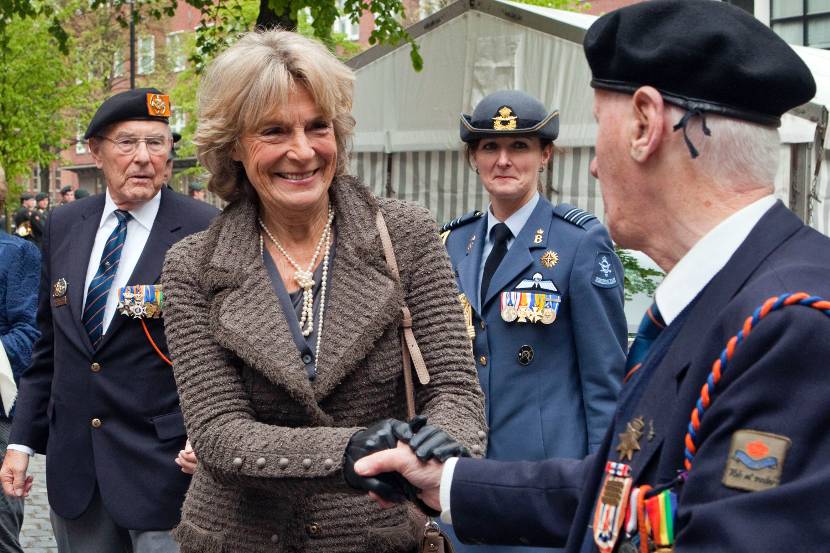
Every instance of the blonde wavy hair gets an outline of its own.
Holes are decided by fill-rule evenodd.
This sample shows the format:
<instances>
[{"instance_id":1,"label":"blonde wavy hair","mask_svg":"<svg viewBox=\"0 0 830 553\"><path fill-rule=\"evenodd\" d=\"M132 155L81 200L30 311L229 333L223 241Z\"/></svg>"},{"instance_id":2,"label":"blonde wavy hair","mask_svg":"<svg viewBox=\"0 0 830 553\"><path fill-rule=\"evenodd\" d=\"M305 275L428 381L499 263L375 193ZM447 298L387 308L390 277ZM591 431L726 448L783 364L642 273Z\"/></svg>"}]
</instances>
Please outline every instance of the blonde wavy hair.
<instances>
[{"instance_id":1,"label":"blonde wavy hair","mask_svg":"<svg viewBox=\"0 0 830 553\"><path fill-rule=\"evenodd\" d=\"M247 33L211 63L202 79L198 95L198 124L194 139L199 161L210 172L207 188L226 201L233 202L244 195L255 196L241 163L232 159L233 149L244 134L253 130L278 107L286 104L290 94L299 84L308 90L324 117L332 121L337 145L337 176L345 174L349 164L348 155L355 122L351 114L354 77L352 70L342 63L321 43L289 31L269 30Z\"/></svg>"}]
</instances>

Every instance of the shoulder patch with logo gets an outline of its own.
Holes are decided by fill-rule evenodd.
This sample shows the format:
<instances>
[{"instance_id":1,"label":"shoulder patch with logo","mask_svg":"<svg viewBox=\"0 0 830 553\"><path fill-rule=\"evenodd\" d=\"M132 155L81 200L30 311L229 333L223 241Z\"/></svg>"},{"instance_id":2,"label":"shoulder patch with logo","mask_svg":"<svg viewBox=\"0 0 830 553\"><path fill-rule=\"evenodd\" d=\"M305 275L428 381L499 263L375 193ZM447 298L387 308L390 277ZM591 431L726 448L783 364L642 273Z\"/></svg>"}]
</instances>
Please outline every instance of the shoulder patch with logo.
<instances>
[{"instance_id":1,"label":"shoulder patch with logo","mask_svg":"<svg viewBox=\"0 0 830 553\"><path fill-rule=\"evenodd\" d=\"M779 486L783 465L792 440L784 436L752 430L739 430L733 434L722 482L727 487L748 491L761 491Z\"/></svg>"},{"instance_id":2,"label":"shoulder patch with logo","mask_svg":"<svg viewBox=\"0 0 830 553\"><path fill-rule=\"evenodd\" d=\"M605 288L613 288L619 285L620 283L612 261L614 256L613 252L607 251L600 251L597 254L591 279L592 284L598 287Z\"/></svg>"}]
</instances>

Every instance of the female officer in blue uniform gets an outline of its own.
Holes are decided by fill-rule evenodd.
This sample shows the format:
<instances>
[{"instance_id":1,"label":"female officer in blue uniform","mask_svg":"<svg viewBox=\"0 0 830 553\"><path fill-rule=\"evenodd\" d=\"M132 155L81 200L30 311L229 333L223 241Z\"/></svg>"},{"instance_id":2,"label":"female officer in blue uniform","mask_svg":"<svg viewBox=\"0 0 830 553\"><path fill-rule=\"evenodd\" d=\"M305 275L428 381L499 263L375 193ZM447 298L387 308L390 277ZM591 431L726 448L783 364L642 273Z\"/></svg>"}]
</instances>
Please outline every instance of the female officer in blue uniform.
<instances>
[{"instance_id":1,"label":"female officer in blue uniform","mask_svg":"<svg viewBox=\"0 0 830 553\"><path fill-rule=\"evenodd\" d=\"M566 204L554 206L538 192L539 176L552 155L553 141L558 135L558 111L547 112L542 103L521 91L503 90L483 98L471 115L461 115L460 137L466 144L468 157L490 197L488 213L473 212L444 225L442 233L455 273L461 301L464 306L481 386L485 393L489 434L487 458L502 460L536 460L552 457L581 458L599 447L613 414L625 364L626 327L623 309L623 270L607 231L594 215ZM504 551L508 548L457 545L461 551Z\"/></svg>"}]
</instances>

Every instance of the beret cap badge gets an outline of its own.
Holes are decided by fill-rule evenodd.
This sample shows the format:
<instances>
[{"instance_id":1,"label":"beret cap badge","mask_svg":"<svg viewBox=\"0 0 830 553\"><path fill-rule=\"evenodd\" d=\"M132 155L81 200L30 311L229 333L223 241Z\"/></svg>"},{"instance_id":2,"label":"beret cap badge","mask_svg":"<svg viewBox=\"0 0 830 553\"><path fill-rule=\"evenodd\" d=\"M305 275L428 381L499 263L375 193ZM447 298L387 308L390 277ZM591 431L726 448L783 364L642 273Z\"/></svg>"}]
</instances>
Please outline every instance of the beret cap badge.
<instances>
[{"instance_id":1,"label":"beret cap badge","mask_svg":"<svg viewBox=\"0 0 830 553\"><path fill-rule=\"evenodd\" d=\"M152 93L147 93L146 97L147 101L148 115L155 117L170 117L171 113L169 96L167 95Z\"/></svg>"},{"instance_id":2,"label":"beret cap badge","mask_svg":"<svg viewBox=\"0 0 830 553\"><path fill-rule=\"evenodd\" d=\"M497 111L497 116L493 117L493 130L515 130L517 127L517 116L513 114L513 110L508 106L503 106Z\"/></svg>"}]
</instances>

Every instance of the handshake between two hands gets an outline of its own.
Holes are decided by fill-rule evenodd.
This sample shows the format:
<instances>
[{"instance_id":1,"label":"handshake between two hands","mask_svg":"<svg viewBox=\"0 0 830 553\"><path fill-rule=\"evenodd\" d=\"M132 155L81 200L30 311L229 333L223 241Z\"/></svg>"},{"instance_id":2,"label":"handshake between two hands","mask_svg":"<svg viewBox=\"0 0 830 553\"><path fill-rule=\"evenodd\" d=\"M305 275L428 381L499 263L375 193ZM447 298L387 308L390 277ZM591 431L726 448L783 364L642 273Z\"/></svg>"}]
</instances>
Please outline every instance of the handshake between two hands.
<instances>
[{"instance_id":1,"label":"handshake between two hands","mask_svg":"<svg viewBox=\"0 0 830 553\"><path fill-rule=\"evenodd\" d=\"M439 490L443 462L452 457L470 457L467 449L438 427L426 424L427 420L425 416L416 416L408 423L393 419L384 419L352 436L344 453L344 476L347 483L356 489L366 491L383 506L407 500L413 501L426 515L437 516L440 512Z\"/></svg>"}]
</instances>

